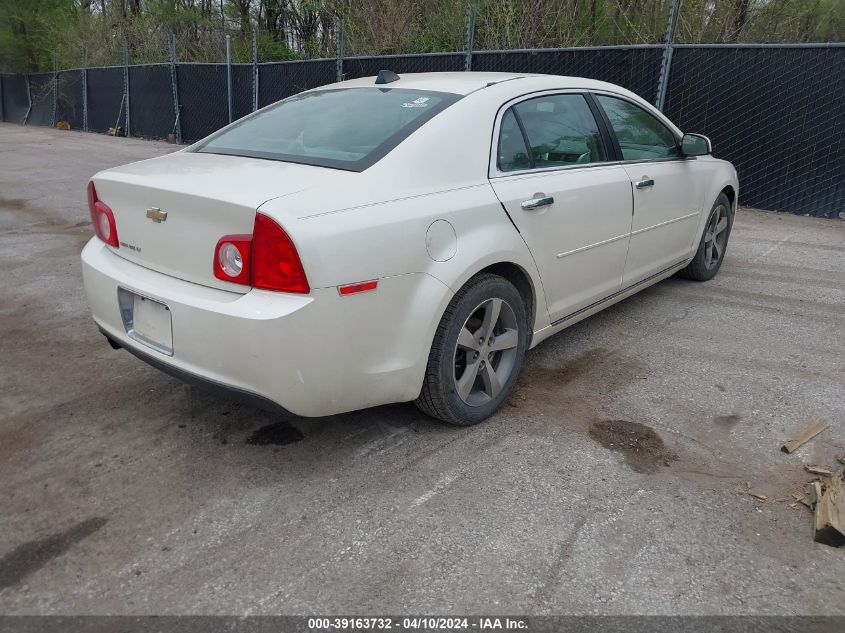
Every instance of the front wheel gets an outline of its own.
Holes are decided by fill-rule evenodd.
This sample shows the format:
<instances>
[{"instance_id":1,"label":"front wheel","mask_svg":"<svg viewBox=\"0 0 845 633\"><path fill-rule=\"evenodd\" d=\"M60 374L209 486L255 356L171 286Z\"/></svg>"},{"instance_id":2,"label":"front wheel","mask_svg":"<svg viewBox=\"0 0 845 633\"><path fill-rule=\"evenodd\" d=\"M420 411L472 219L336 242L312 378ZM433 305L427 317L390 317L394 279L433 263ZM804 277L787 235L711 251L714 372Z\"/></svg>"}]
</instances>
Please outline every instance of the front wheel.
<instances>
[{"instance_id":1,"label":"front wheel","mask_svg":"<svg viewBox=\"0 0 845 633\"><path fill-rule=\"evenodd\" d=\"M725 194L721 193L716 200L708 217L699 246L693 259L678 275L698 281L706 281L712 279L718 272L722 264L726 251L733 220L730 201Z\"/></svg>"},{"instance_id":2,"label":"front wheel","mask_svg":"<svg viewBox=\"0 0 845 633\"><path fill-rule=\"evenodd\" d=\"M492 415L504 402L510 394L522 365L529 338L526 308L520 294L510 282L499 276L485 273L475 276L453 297L437 329L430 354L422 390L415 404L426 414L452 424L467 426L479 423Z\"/></svg>"}]
</instances>

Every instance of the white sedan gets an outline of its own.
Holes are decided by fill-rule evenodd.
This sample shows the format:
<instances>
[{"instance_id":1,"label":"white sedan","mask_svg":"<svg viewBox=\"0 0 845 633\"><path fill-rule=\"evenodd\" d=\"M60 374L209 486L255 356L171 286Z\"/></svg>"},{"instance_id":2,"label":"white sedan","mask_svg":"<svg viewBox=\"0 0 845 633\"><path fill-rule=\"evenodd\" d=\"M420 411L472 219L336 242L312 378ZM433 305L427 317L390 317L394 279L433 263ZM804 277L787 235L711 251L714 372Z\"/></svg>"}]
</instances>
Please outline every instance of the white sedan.
<instances>
[{"instance_id":1,"label":"white sedan","mask_svg":"<svg viewBox=\"0 0 845 633\"><path fill-rule=\"evenodd\" d=\"M580 320L677 272L696 280L712 279L722 265L736 207L738 183L732 164L713 158L707 137L683 133L643 99L616 85L572 77L494 73L435 73L398 76L385 70L376 78L356 79L308 91L267 107L176 153L97 173L87 187L95 235L82 252L84 284L96 324L111 343L184 380L222 389L257 404L305 416L322 416L394 402L414 401L425 413L454 424L473 425L492 415L510 395L528 349Z\"/></svg>"}]
</instances>

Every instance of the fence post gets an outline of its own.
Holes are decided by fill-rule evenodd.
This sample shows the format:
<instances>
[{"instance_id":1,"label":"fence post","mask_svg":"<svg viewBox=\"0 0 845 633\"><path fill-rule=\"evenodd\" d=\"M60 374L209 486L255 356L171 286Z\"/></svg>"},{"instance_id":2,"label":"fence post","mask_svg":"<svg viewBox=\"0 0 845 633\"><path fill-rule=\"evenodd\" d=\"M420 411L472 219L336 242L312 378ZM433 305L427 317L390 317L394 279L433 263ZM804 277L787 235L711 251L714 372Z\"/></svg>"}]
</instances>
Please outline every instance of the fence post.
<instances>
[{"instance_id":1,"label":"fence post","mask_svg":"<svg viewBox=\"0 0 845 633\"><path fill-rule=\"evenodd\" d=\"M256 29L252 31L252 47L253 69L253 111L257 110L259 106L259 79L258 58L257 35Z\"/></svg>"},{"instance_id":2,"label":"fence post","mask_svg":"<svg viewBox=\"0 0 845 633\"><path fill-rule=\"evenodd\" d=\"M182 144L182 139L180 113L180 105L178 93L178 86L176 60L177 55L176 42L176 37L175 33L171 35L170 50L170 67L172 94L174 106L175 123L174 124L175 140L177 144Z\"/></svg>"},{"instance_id":3,"label":"fence post","mask_svg":"<svg viewBox=\"0 0 845 633\"><path fill-rule=\"evenodd\" d=\"M475 16L475 9L473 3L469 2L467 7L466 26L465 55L465 71L472 71L472 60L474 44Z\"/></svg>"},{"instance_id":4,"label":"fence post","mask_svg":"<svg viewBox=\"0 0 845 633\"><path fill-rule=\"evenodd\" d=\"M30 78L28 72L25 76L26 87L28 102L28 107L23 121L23 125L26 125L31 111L32 105Z\"/></svg>"},{"instance_id":5,"label":"fence post","mask_svg":"<svg viewBox=\"0 0 845 633\"><path fill-rule=\"evenodd\" d=\"M675 35L680 9L681 0L672 0L669 11L659 78L656 99L656 107L662 112L664 108L666 96L668 88L672 57L673 55Z\"/></svg>"},{"instance_id":6,"label":"fence post","mask_svg":"<svg viewBox=\"0 0 845 633\"><path fill-rule=\"evenodd\" d=\"M231 35L226 33L226 53L227 75L228 117L229 123L233 122L233 94L232 71Z\"/></svg>"},{"instance_id":7,"label":"fence post","mask_svg":"<svg viewBox=\"0 0 845 633\"><path fill-rule=\"evenodd\" d=\"M53 98L51 120L51 127L55 128L57 124L58 88L58 54L54 51L53 58Z\"/></svg>"},{"instance_id":8,"label":"fence post","mask_svg":"<svg viewBox=\"0 0 845 633\"><path fill-rule=\"evenodd\" d=\"M129 67L129 58L128 43L124 38L123 45L123 58L124 80L125 115L125 136L130 138L130 90Z\"/></svg>"},{"instance_id":9,"label":"fence post","mask_svg":"<svg viewBox=\"0 0 845 633\"><path fill-rule=\"evenodd\" d=\"M88 102L87 79L87 70L88 54L87 47L83 46L82 51L82 67L81 71L82 89L83 115L83 131L88 131Z\"/></svg>"},{"instance_id":10,"label":"fence post","mask_svg":"<svg viewBox=\"0 0 845 633\"><path fill-rule=\"evenodd\" d=\"M344 42L343 21L341 17L337 15L335 26L336 50L336 81L339 82L343 81L343 69L344 47Z\"/></svg>"}]
</instances>

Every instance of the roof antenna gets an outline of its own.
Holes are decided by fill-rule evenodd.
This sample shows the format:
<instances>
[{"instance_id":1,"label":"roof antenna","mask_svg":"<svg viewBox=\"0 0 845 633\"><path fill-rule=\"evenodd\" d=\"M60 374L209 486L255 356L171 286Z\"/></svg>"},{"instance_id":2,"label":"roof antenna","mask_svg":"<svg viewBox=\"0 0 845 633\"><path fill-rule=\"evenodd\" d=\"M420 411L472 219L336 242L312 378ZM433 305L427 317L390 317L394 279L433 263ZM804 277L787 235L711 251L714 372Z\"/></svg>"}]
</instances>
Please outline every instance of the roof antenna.
<instances>
[{"instance_id":1,"label":"roof antenna","mask_svg":"<svg viewBox=\"0 0 845 633\"><path fill-rule=\"evenodd\" d=\"M385 84L394 82L400 79L399 75L389 70L383 70L380 70L375 81L375 84Z\"/></svg>"}]
</instances>

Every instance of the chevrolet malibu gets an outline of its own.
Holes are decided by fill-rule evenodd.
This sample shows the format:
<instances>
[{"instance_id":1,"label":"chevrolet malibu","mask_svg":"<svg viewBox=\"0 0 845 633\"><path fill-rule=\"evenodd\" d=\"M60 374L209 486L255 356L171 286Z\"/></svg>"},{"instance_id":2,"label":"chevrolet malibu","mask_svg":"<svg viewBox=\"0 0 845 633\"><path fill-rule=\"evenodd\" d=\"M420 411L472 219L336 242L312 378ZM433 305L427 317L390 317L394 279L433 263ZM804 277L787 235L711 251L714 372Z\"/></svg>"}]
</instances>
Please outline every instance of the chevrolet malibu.
<instances>
[{"instance_id":1,"label":"chevrolet malibu","mask_svg":"<svg viewBox=\"0 0 845 633\"><path fill-rule=\"evenodd\" d=\"M707 137L684 133L643 99L616 85L572 77L491 73L396 74L383 70L378 77L347 81L307 91L267 107L176 153L96 173L87 188L95 235L82 251L84 283L94 320L110 343L177 377L231 393L258 405L305 416L323 416L387 403L414 401L423 412L450 423L469 426L492 416L512 391L527 350L557 332L675 273L700 282L711 279L722 266L736 208L738 185L733 165L713 157Z\"/></svg>"}]
</instances>

